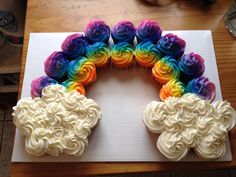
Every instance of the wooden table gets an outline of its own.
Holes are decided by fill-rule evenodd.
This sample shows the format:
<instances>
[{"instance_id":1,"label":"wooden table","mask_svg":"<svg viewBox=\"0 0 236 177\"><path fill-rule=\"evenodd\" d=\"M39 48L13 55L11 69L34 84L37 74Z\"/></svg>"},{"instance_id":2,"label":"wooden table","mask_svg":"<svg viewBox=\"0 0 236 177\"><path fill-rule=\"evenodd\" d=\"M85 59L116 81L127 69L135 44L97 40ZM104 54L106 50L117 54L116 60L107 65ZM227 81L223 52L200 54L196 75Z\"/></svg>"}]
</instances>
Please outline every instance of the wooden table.
<instances>
[{"instance_id":1,"label":"wooden table","mask_svg":"<svg viewBox=\"0 0 236 177\"><path fill-rule=\"evenodd\" d=\"M21 83L19 89L19 94L21 91L21 86L24 74L24 69L30 32L61 32L82 31L89 20L96 18L100 18L104 20L111 26L123 19L127 19L132 21L136 26L143 18L150 18L158 20L164 30L212 30L222 91L223 98L231 102L232 106L236 108L236 73L236 39L231 36L226 30L224 25L223 16L231 4L231 0L216 0L215 4L208 8L200 6L198 0L179 0L175 3L168 6L158 7L151 5L140 0L50 0L28 0L26 20L23 53L21 67ZM142 172L161 171L187 169L187 170L198 169L231 168L236 166L236 133L232 133L231 142L233 153L233 162L179 163L125 163L12 163L12 177L31 177L35 176L46 177L73 176L89 174L127 173L134 172Z\"/></svg>"}]
</instances>

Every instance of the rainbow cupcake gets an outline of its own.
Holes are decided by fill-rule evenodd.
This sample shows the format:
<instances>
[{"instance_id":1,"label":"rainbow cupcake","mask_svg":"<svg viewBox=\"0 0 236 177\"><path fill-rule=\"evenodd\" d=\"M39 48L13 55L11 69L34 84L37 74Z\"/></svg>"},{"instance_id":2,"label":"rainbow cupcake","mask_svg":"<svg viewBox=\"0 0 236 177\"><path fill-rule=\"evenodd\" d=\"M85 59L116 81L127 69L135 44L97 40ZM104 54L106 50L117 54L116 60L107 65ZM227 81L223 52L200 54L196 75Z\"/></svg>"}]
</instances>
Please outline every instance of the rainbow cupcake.
<instances>
[{"instance_id":1,"label":"rainbow cupcake","mask_svg":"<svg viewBox=\"0 0 236 177\"><path fill-rule=\"evenodd\" d=\"M136 46L135 51L134 53L136 62L141 66L145 68L152 67L153 67L156 61L160 60L160 54L157 49L155 45L151 42L149 41L145 41L140 43Z\"/></svg>"},{"instance_id":2,"label":"rainbow cupcake","mask_svg":"<svg viewBox=\"0 0 236 177\"><path fill-rule=\"evenodd\" d=\"M158 42L161 37L162 31L159 25L156 21L152 20L144 19L146 20L141 21L136 30L136 35L138 43L142 42L143 41L150 41L155 44Z\"/></svg>"},{"instance_id":3,"label":"rainbow cupcake","mask_svg":"<svg viewBox=\"0 0 236 177\"><path fill-rule=\"evenodd\" d=\"M111 35L114 42L114 43L123 42L127 42L131 44L133 44L134 38L135 38L136 30L134 24L132 22L124 20L119 22L112 28Z\"/></svg>"},{"instance_id":4,"label":"rainbow cupcake","mask_svg":"<svg viewBox=\"0 0 236 177\"><path fill-rule=\"evenodd\" d=\"M210 82L209 79L203 76L196 78L192 80L188 83L187 88L188 92L193 93L197 95L201 98L207 100L213 101L215 97L216 93L215 87L214 83Z\"/></svg>"},{"instance_id":5,"label":"rainbow cupcake","mask_svg":"<svg viewBox=\"0 0 236 177\"><path fill-rule=\"evenodd\" d=\"M68 65L69 62L68 62L67 58L63 52L54 52L45 60L44 65L44 70L47 75L52 78L58 80L62 79L66 74L67 69Z\"/></svg>"},{"instance_id":6,"label":"rainbow cupcake","mask_svg":"<svg viewBox=\"0 0 236 177\"><path fill-rule=\"evenodd\" d=\"M154 80L158 82L159 83L164 84L168 82L173 79L174 79L178 80L180 75L180 71L179 70L177 61L173 58L168 56L162 58L158 62L156 62L152 69L152 73Z\"/></svg>"},{"instance_id":7,"label":"rainbow cupcake","mask_svg":"<svg viewBox=\"0 0 236 177\"><path fill-rule=\"evenodd\" d=\"M69 35L63 42L61 46L62 51L67 55L70 60L74 59L79 56L83 56L86 52L86 49L88 45L88 43L86 39L82 34L76 33L75 34Z\"/></svg>"},{"instance_id":8,"label":"rainbow cupcake","mask_svg":"<svg viewBox=\"0 0 236 177\"><path fill-rule=\"evenodd\" d=\"M86 57L78 57L77 59L70 61L69 65L68 63L68 68L67 72L68 78L75 81L80 83L84 85L86 85L90 84L96 80L96 68L93 62L89 61Z\"/></svg>"},{"instance_id":9,"label":"rainbow cupcake","mask_svg":"<svg viewBox=\"0 0 236 177\"><path fill-rule=\"evenodd\" d=\"M106 66L109 62L110 58L110 51L108 47L105 43L101 42L97 42L92 45L90 45L87 49L86 55L89 60L90 61L94 63L97 67L102 67Z\"/></svg>"},{"instance_id":10,"label":"rainbow cupcake","mask_svg":"<svg viewBox=\"0 0 236 177\"><path fill-rule=\"evenodd\" d=\"M95 19L93 20L91 20L86 27L84 32L86 37L91 44L95 43L96 42L103 42L108 44L108 42L110 35L110 28L103 20Z\"/></svg>"},{"instance_id":11,"label":"rainbow cupcake","mask_svg":"<svg viewBox=\"0 0 236 177\"><path fill-rule=\"evenodd\" d=\"M129 67L133 65L134 60L133 53L134 51L132 47L129 43L125 42L120 42L116 44L112 47L111 54L111 58L112 64L116 67L120 69L124 69Z\"/></svg>"},{"instance_id":12,"label":"rainbow cupcake","mask_svg":"<svg viewBox=\"0 0 236 177\"><path fill-rule=\"evenodd\" d=\"M85 91L84 86L80 83L69 79L65 81L60 84L63 85L66 89L67 92L69 92L73 90L75 90L80 93L80 94L85 95Z\"/></svg>"},{"instance_id":13,"label":"rainbow cupcake","mask_svg":"<svg viewBox=\"0 0 236 177\"><path fill-rule=\"evenodd\" d=\"M166 98L171 97L181 97L185 92L186 94L186 89L185 85L181 82L175 79L173 79L171 80L164 85L162 87L160 91L160 98L163 102Z\"/></svg>"},{"instance_id":14,"label":"rainbow cupcake","mask_svg":"<svg viewBox=\"0 0 236 177\"><path fill-rule=\"evenodd\" d=\"M193 79L194 78L202 76L205 70L204 59L199 55L192 52L191 53L183 55L178 63L179 64L179 68L181 75L181 80L184 81L189 81Z\"/></svg>"},{"instance_id":15,"label":"rainbow cupcake","mask_svg":"<svg viewBox=\"0 0 236 177\"><path fill-rule=\"evenodd\" d=\"M157 49L161 51L162 56L171 56L175 58L175 59L179 59L183 54L185 49L186 43L183 39L179 38L178 36L171 33L169 33L162 37L161 38L157 44Z\"/></svg>"},{"instance_id":16,"label":"rainbow cupcake","mask_svg":"<svg viewBox=\"0 0 236 177\"><path fill-rule=\"evenodd\" d=\"M33 98L37 97L41 97L42 91L43 88L49 85L57 84L59 83L55 80L47 76L41 76L41 77L34 79L31 83L31 95Z\"/></svg>"}]
</instances>

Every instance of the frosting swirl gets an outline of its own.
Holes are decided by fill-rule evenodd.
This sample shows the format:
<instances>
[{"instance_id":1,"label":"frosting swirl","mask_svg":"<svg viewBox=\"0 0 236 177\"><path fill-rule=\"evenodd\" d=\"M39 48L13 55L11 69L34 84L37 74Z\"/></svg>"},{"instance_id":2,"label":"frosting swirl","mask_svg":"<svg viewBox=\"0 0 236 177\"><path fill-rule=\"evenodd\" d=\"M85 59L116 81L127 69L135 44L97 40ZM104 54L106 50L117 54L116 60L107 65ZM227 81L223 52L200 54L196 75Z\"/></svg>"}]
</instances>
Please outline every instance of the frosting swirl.
<instances>
[{"instance_id":1,"label":"frosting swirl","mask_svg":"<svg viewBox=\"0 0 236 177\"><path fill-rule=\"evenodd\" d=\"M66 73L68 64L68 61L64 53L62 52L54 52L45 60L44 65L44 69L46 74L50 77L54 79L59 79L63 77Z\"/></svg>"},{"instance_id":2,"label":"frosting swirl","mask_svg":"<svg viewBox=\"0 0 236 177\"><path fill-rule=\"evenodd\" d=\"M144 67L153 67L156 61L158 61L160 59L160 55L156 47L152 42L148 41L146 42L142 42L140 43L136 46L134 54L135 54L135 58L138 64Z\"/></svg>"},{"instance_id":3,"label":"frosting swirl","mask_svg":"<svg viewBox=\"0 0 236 177\"><path fill-rule=\"evenodd\" d=\"M97 76L96 73L96 68L93 62L89 61L86 57L78 57L77 59L73 60L68 64L68 68L67 73L69 79L74 80L84 85L86 85L90 84L95 81Z\"/></svg>"},{"instance_id":4,"label":"frosting swirl","mask_svg":"<svg viewBox=\"0 0 236 177\"><path fill-rule=\"evenodd\" d=\"M214 83L210 82L209 79L203 76L196 78L192 80L188 83L187 88L188 92L193 93L197 95L203 99L204 99L208 100L213 101L215 97L215 87Z\"/></svg>"},{"instance_id":5,"label":"frosting swirl","mask_svg":"<svg viewBox=\"0 0 236 177\"><path fill-rule=\"evenodd\" d=\"M134 52L132 47L129 43L125 42L120 42L116 44L112 47L111 54L111 60L114 66L121 69L126 68L132 65L134 61L133 56L133 52Z\"/></svg>"},{"instance_id":6,"label":"frosting swirl","mask_svg":"<svg viewBox=\"0 0 236 177\"><path fill-rule=\"evenodd\" d=\"M68 59L74 59L79 56L84 55L86 52L86 47L88 46L88 42L87 42L85 37L82 34L76 33L75 34L69 35L63 42L61 46L62 51L70 58Z\"/></svg>"},{"instance_id":7,"label":"frosting swirl","mask_svg":"<svg viewBox=\"0 0 236 177\"><path fill-rule=\"evenodd\" d=\"M41 76L41 77L34 79L31 83L31 95L33 98L36 97L41 97L42 89L47 86L50 85L56 84L59 83L55 80L47 76Z\"/></svg>"},{"instance_id":8,"label":"frosting swirl","mask_svg":"<svg viewBox=\"0 0 236 177\"><path fill-rule=\"evenodd\" d=\"M124 20L119 22L112 28L111 35L114 42L114 43L123 42L127 42L131 44L132 44L135 37L136 30L135 27L132 22Z\"/></svg>"},{"instance_id":9,"label":"frosting swirl","mask_svg":"<svg viewBox=\"0 0 236 177\"><path fill-rule=\"evenodd\" d=\"M162 60L157 61L153 67L152 69L152 73L153 77L156 81L161 83L164 84L168 82L173 79L179 79L180 73L176 60L170 57L164 57L160 59Z\"/></svg>"},{"instance_id":10,"label":"frosting swirl","mask_svg":"<svg viewBox=\"0 0 236 177\"><path fill-rule=\"evenodd\" d=\"M152 20L144 19L146 20L141 21L137 28L136 32L136 36L139 43L143 41L151 41L153 43L157 43L161 37L162 31L159 25L156 21Z\"/></svg>"},{"instance_id":11,"label":"frosting swirl","mask_svg":"<svg viewBox=\"0 0 236 177\"><path fill-rule=\"evenodd\" d=\"M44 88L42 98L38 97L34 99L30 98L23 98L19 100L17 104L13 109L13 120L22 135L26 136L25 143L25 148L28 153L35 156L42 156L47 154L55 156L62 154L81 156L88 145L88 137L90 134L92 129L97 125L99 120L101 117L101 110L93 100L87 98L76 91L66 92L66 89L60 85L51 85ZM52 98L52 94L54 94L54 98Z\"/></svg>"},{"instance_id":12,"label":"frosting swirl","mask_svg":"<svg viewBox=\"0 0 236 177\"><path fill-rule=\"evenodd\" d=\"M171 80L164 85L162 87L160 91L160 98L163 102L166 98L171 97L179 97L183 95L185 92L186 94L186 89L183 83L177 80L173 79Z\"/></svg>"},{"instance_id":13,"label":"frosting swirl","mask_svg":"<svg viewBox=\"0 0 236 177\"><path fill-rule=\"evenodd\" d=\"M199 77L203 74L205 70L204 59L199 55L192 52L191 53L183 55L178 63L179 65L179 69L181 73L181 78L188 81L193 79L194 78Z\"/></svg>"},{"instance_id":14,"label":"frosting swirl","mask_svg":"<svg viewBox=\"0 0 236 177\"><path fill-rule=\"evenodd\" d=\"M179 38L178 36L171 33L170 33L163 36L161 38L157 44L157 48L162 52L162 56L171 56L177 59L179 59L183 54L185 49L186 43L183 39Z\"/></svg>"},{"instance_id":15,"label":"frosting swirl","mask_svg":"<svg viewBox=\"0 0 236 177\"><path fill-rule=\"evenodd\" d=\"M95 65L95 66L99 67L103 67L107 65L109 61L110 57L110 51L108 47L105 43L101 42L97 42L92 45L90 45L87 49L86 55L89 61L93 62Z\"/></svg>"},{"instance_id":16,"label":"frosting swirl","mask_svg":"<svg viewBox=\"0 0 236 177\"><path fill-rule=\"evenodd\" d=\"M71 92L69 91L75 90L80 93L80 94L85 95L85 91L84 86L80 83L69 79L61 83L66 89L66 91Z\"/></svg>"},{"instance_id":17,"label":"frosting swirl","mask_svg":"<svg viewBox=\"0 0 236 177\"><path fill-rule=\"evenodd\" d=\"M108 43L108 42L110 35L110 28L103 20L97 19L92 19L87 25L84 32L86 37L90 43L101 42Z\"/></svg>"}]
</instances>

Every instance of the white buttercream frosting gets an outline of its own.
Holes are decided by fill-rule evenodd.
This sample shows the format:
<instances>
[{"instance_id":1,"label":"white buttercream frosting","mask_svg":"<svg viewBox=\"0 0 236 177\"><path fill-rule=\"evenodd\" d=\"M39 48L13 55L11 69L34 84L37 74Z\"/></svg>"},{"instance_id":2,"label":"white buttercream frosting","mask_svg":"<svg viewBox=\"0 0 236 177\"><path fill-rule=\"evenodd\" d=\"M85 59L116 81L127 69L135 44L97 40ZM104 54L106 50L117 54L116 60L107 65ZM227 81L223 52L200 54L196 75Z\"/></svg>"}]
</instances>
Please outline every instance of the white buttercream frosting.
<instances>
[{"instance_id":1,"label":"white buttercream frosting","mask_svg":"<svg viewBox=\"0 0 236 177\"><path fill-rule=\"evenodd\" d=\"M161 133L157 141L157 146L161 153L165 155L168 158L174 160L179 160L184 157L190 148L193 148L199 156L205 159L215 159L224 155L226 150L226 146L225 144L227 132L231 130L235 125L236 120L235 111L230 105L230 103L226 101L218 101L212 104L208 100L203 100L195 95L190 93L184 95L180 98L172 97L167 98L164 102L151 101L144 110L143 119L145 124L150 131L154 133ZM181 147L182 151L177 148Z\"/></svg>"},{"instance_id":2,"label":"white buttercream frosting","mask_svg":"<svg viewBox=\"0 0 236 177\"><path fill-rule=\"evenodd\" d=\"M101 116L101 110L97 104L91 99L87 99L84 95L80 95L77 91L66 92L65 88L60 85L51 85L44 88L42 92L42 98L37 97L33 99L31 97L20 99L14 108L13 117L14 122L22 135L26 136L25 143L25 148L28 153L35 156L40 156L48 154L56 156L64 153L70 155L80 156L84 153L85 149L88 145L88 136L90 135L91 131L97 124Z\"/></svg>"}]
</instances>

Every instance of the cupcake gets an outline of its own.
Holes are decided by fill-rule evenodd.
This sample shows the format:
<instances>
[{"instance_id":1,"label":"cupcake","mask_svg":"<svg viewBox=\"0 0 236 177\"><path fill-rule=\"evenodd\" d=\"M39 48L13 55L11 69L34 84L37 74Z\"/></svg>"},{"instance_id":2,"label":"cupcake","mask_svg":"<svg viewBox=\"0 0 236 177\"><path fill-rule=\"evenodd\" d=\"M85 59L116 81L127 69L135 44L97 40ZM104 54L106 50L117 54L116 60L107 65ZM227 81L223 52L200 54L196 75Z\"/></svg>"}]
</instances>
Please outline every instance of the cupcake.
<instances>
[{"instance_id":1,"label":"cupcake","mask_svg":"<svg viewBox=\"0 0 236 177\"><path fill-rule=\"evenodd\" d=\"M68 63L68 67L67 74L69 79L76 81L84 85L86 85L90 84L96 80L96 68L93 62L89 61L86 57L78 57L77 59L70 61L69 65Z\"/></svg>"},{"instance_id":2,"label":"cupcake","mask_svg":"<svg viewBox=\"0 0 236 177\"><path fill-rule=\"evenodd\" d=\"M181 97L185 92L186 94L186 89L183 83L175 79L173 79L171 80L164 85L162 87L160 91L160 98L163 102L166 98L171 97Z\"/></svg>"},{"instance_id":3,"label":"cupcake","mask_svg":"<svg viewBox=\"0 0 236 177\"><path fill-rule=\"evenodd\" d=\"M141 66L145 68L152 67L154 66L155 62L159 60L160 59L160 55L155 45L150 41L145 41L140 43L136 46L134 54L135 54L135 59L137 63Z\"/></svg>"},{"instance_id":4,"label":"cupcake","mask_svg":"<svg viewBox=\"0 0 236 177\"><path fill-rule=\"evenodd\" d=\"M45 60L44 65L44 70L47 75L52 78L56 80L59 80L65 77L68 65L69 62L68 62L67 58L63 52L54 52Z\"/></svg>"},{"instance_id":5,"label":"cupcake","mask_svg":"<svg viewBox=\"0 0 236 177\"><path fill-rule=\"evenodd\" d=\"M73 90L75 90L80 93L80 94L85 95L85 91L84 86L80 83L69 79L60 84L63 85L65 87L67 92L69 92Z\"/></svg>"},{"instance_id":6,"label":"cupcake","mask_svg":"<svg viewBox=\"0 0 236 177\"><path fill-rule=\"evenodd\" d=\"M181 76L181 80L184 81L189 81L193 79L194 78L202 76L205 70L204 59L199 55L192 52L191 53L183 55L178 63Z\"/></svg>"},{"instance_id":7,"label":"cupcake","mask_svg":"<svg viewBox=\"0 0 236 177\"><path fill-rule=\"evenodd\" d=\"M162 56L171 56L177 59L179 59L183 54L185 49L186 43L183 39L179 38L178 36L171 33L169 33L162 37L161 38L157 44L157 49L161 51Z\"/></svg>"},{"instance_id":8,"label":"cupcake","mask_svg":"<svg viewBox=\"0 0 236 177\"><path fill-rule=\"evenodd\" d=\"M74 59L79 56L83 56L86 52L86 48L88 45L88 43L86 39L82 34L76 33L75 34L69 35L63 42L61 46L62 51L67 55L70 60Z\"/></svg>"},{"instance_id":9,"label":"cupcake","mask_svg":"<svg viewBox=\"0 0 236 177\"><path fill-rule=\"evenodd\" d=\"M177 61L173 58L168 56L162 58L158 62L156 62L152 69L152 73L154 80L162 84L164 84L173 79L177 79L178 80L180 75L180 71L179 70Z\"/></svg>"},{"instance_id":10,"label":"cupcake","mask_svg":"<svg viewBox=\"0 0 236 177\"><path fill-rule=\"evenodd\" d=\"M108 47L105 43L101 42L97 42L92 45L91 45L87 48L86 55L89 60L90 61L94 63L96 67L102 67L106 66L109 62L110 56L110 51Z\"/></svg>"},{"instance_id":11,"label":"cupcake","mask_svg":"<svg viewBox=\"0 0 236 177\"><path fill-rule=\"evenodd\" d=\"M112 28L111 35L114 42L114 43L123 42L127 42L131 44L133 44L133 41L135 37L136 30L134 24L129 21L124 20L119 22Z\"/></svg>"},{"instance_id":12,"label":"cupcake","mask_svg":"<svg viewBox=\"0 0 236 177\"><path fill-rule=\"evenodd\" d=\"M134 62L133 53L134 52L132 47L129 43L125 42L121 42L116 44L112 47L111 54L111 58L112 64L116 67L120 69L124 69L130 67L133 63Z\"/></svg>"},{"instance_id":13,"label":"cupcake","mask_svg":"<svg viewBox=\"0 0 236 177\"><path fill-rule=\"evenodd\" d=\"M86 27L84 32L85 34L85 36L91 44L92 44L96 42L103 42L108 44L108 42L110 35L110 28L103 20L95 19L93 20L91 20Z\"/></svg>"},{"instance_id":14,"label":"cupcake","mask_svg":"<svg viewBox=\"0 0 236 177\"><path fill-rule=\"evenodd\" d=\"M158 42L161 37L162 31L159 25L156 21L152 20L149 20L148 19L141 21L141 22L138 26L136 30L136 35L138 43L142 42L143 41L150 41L155 44Z\"/></svg>"},{"instance_id":15,"label":"cupcake","mask_svg":"<svg viewBox=\"0 0 236 177\"><path fill-rule=\"evenodd\" d=\"M188 92L193 93L197 95L201 98L207 100L213 101L215 97L216 94L215 89L215 84L209 81L209 79L203 76L196 78L192 80L188 83L187 88Z\"/></svg>"},{"instance_id":16,"label":"cupcake","mask_svg":"<svg viewBox=\"0 0 236 177\"><path fill-rule=\"evenodd\" d=\"M31 95L33 98L37 97L41 97L42 91L43 88L49 85L57 84L59 83L55 80L47 76L41 76L41 77L34 79L31 83Z\"/></svg>"}]
</instances>

